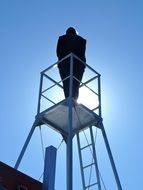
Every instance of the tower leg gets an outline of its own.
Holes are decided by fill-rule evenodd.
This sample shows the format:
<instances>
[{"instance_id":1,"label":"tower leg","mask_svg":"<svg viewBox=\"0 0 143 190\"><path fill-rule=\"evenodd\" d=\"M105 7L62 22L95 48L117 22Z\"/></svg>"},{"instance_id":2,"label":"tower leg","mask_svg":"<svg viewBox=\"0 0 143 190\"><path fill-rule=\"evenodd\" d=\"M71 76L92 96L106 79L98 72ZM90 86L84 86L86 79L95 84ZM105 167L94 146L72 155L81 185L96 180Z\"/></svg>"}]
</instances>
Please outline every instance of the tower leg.
<instances>
[{"instance_id":1,"label":"tower leg","mask_svg":"<svg viewBox=\"0 0 143 190\"><path fill-rule=\"evenodd\" d=\"M73 176L72 177L73 173L73 167L72 152L72 139L69 135L69 137L67 137L67 190L72 190Z\"/></svg>"},{"instance_id":2,"label":"tower leg","mask_svg":"<svg viewBox=\"0 0 143 190\"><path fill-rule=\"evenodd\" d=\"M113 171L115 179L117 184L118 190L122 190L122 189L119 177L117 171L114 161L111 150L109 144L105 130L103 124L101 124L101 128L104 140L108 154L110 161Z\"/></svg>"},{"instance_id":3,"label":"tower leg","mask_svg":"<svg viewBox=\"0 0 143 190\"><path fill-rule=\"evenodd\" d=\"M72 140L73 136L72 121L73 121L72 114L73 101L72 97L73 81L73 54L70 58L70 78L69 89L68 106L68 128L67 145L67 190L72 190L73 188L73 147Z\"/></svg>"},{"instance_id":4,"label":"tower leg","mask_svg":"<svg viewBox=\"0 0 143 190\"><path fill-rule=\"evenodd\" d=\"M35 129L35 125L33 125L26 140L24 145L18 158L14 167L15 169L19 169L18 168L23 157L27 147L29 143L33 133Z\"/></svg>"},{"instance_id":5,"label":"tower leg","mask_svg":"<svg viewBox=\"0 0 143 190\"><path fill-rule=\"evenodd\" d=\"M72 130L72 99L73 98L69 97L69 109L68 118L69 116L68 120L69 124L68 122L68 133L66 141L67 145L67 172L66 170L67 174L67 190L72 190L73 188L73 150L72 137L73 139Z\"/></svg>"}]
</instances>

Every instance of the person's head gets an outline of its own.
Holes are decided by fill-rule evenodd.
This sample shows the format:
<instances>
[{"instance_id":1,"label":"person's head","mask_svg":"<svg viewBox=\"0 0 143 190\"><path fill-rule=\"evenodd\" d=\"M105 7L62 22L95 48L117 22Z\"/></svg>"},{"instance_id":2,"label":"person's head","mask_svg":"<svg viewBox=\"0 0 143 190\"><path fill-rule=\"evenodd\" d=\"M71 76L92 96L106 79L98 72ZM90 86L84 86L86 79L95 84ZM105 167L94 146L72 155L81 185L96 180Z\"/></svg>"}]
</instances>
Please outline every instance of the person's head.
<instances>
[{"instance_id":1,"label":"person's head","mask_svg":"<svg viewBox=\"0 0 143 190\"><path fill-rule=\"evenodd\" d=\"M76 30L72 27L70 27L66 30L66 34L72 34L76 35L77 34Z\"/></svg>"}]
</instances>

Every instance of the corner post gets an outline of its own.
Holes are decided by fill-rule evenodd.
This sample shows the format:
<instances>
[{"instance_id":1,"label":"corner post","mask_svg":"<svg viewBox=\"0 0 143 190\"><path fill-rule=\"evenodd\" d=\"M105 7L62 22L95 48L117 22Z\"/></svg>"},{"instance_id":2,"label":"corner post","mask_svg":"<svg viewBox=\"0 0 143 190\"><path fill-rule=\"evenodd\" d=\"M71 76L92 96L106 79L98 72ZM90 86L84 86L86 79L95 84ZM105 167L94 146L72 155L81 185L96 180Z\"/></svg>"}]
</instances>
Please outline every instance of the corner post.
<instances>
[{"instance_id":1,"label":"corner post","mask_svg":"<svg viewBox=\"0 0 143 190\"><path fill-rule=\"evenodd\" d=\"M69 105L68 118L68 127L67 125L68 129L67 142L67 190L72 190L73 188L73 152L72 148L73 150L72 140L73 136L72 125L72 107L73 102L72 98L73 84L73 63L74 65L73 60L73 55L71 52L70 61L70 72L69 89L69 102L67 103L69 103L68 107Z\"/></svg>"}]
</instances>

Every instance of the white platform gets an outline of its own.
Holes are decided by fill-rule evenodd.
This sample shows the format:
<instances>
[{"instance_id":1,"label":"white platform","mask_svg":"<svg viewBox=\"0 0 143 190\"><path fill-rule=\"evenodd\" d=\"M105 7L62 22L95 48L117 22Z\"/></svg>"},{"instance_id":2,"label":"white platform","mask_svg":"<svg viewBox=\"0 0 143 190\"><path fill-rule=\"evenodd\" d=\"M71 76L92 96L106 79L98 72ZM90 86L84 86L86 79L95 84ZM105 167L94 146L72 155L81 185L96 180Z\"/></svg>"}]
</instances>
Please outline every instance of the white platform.
<instances>
[{"instance_id":1,"label":"white platform","mask_svg":"<svg viewBox=\"0 0 143 190\"><path fill-rule=\"evenodd\" d=\"M67 135L68 133L68 127L69 123L68 118L69 118L68 114L69 106L69 98L66 99L51 107L42 112L36 116L35 125L37 126L45 124L53 128L63 135ZM90 126L93 126L100 127L99 124L101 120L102 122L102 118L100 117L95 113L83 105L82 104L78 104L73 98L72 101L72 121L73 135L78 132Z\"/></svg>"}]
</instances>

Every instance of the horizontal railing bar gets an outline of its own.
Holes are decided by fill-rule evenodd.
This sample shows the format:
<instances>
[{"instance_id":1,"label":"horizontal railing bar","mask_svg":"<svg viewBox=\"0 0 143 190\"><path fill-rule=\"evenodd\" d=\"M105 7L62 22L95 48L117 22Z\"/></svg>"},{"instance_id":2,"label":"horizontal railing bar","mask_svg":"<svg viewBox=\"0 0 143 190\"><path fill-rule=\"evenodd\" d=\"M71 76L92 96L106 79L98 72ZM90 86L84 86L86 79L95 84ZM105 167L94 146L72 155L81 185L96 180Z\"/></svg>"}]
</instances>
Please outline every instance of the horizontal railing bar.
<instances>
[{"instance_id":1,"label":"horizontal railing bar","mask_svg":"<svg viewBox=\"0 0 143 190\"><path fill-rule=\"evenodd\" d=\"M55 105L57 104L45 96L44 95L40 95L43 97L47 100Z\"/></svg>"},{"instance_id":2,"label":"horizontal railing bar","mask_svg":"<svg viewBox=\"0 0 143 190\"><path fill-rule=\"evenodd\" d=\"M71 53L69 54L60 60L56 62L49 67L42 71L41 74L45 73L46 72L56 65L60 64L59 63L72 56L79 60L81 62L86 66L92 71L98 75L101 76L101 75L86 63L73 53Z\"/></svg>"},{"instance_id":3,"label":"horizontal railing bar","mask_svg":"<svg viewBox=\"0 0 143 190\"><path fill-rule=\"evenodd\" d=\"M46 72L56 65L57 65L64 60L71 56L71 53L69 54L60 60L56 62L49 67L42 71L41 74L42 74Z\"/></svg>"},{"instance_id":4,"label":"horizontal railing bar","mask_svg":"<svg viewBox=\"0 0 143 190\"><path fill-rule=\"evenodd\" d=\"M79 86L81 87L89 83L95 79L99 77L97 76L94 77L90 79L84 83L83 83Z\"/></svg>"},{"instance_id":5,"label":"horizontal railing bar","mask_svg":"<svg viewBox=\"0 0 143 190\"><path fill-rule=\"evenodd\" d=\"M52 68L56 65L57 65L57 62L56 62L44 70L40 72L42 73L40 74L43 74Z\"/></svg>"},{"instance_id":6,"label":"horizontal railing bar","mask_svg":"<svg viewBox=\"0 0 143 190\"><path fill-rule=\"evenodd\" d=\"M85 169L95 164L96 163L92 163L92 164L87 165L82 168Z\"/></svg>"},{"instance_id":7,"label":"horizontal railing bar","mask_svg":"<svg viewBox=\"0 0 143 190\"><path fill-rule=\"evenodd\" d=\"M73 53L71 53L73 56L75 58L85 65L86 67L86 63Z\"/></svg>"},{"instance_id":8,"label":"horizontal railing bar","mask_svg":"<svg viewBox=\"0 0 143 190\"><path fill-rule=\"evenodd\" d=\"M94 111L100 108L99 107L98 105L97 107L92 109L92 111Z\"/></svg>"},{"instance_id":9,"label":"horizontal railing bar","mask_svg":"<svg viewBox=\"0 0 143 190\"><path fill-rule=\"evenodd\" d=\"M58 85L56 86L60 86L58 87L63 88L62 85L61 85L53 79L47 75L45 74L43 74L43 75L54 83Z\"/></svg>"},{"instance_id":10,"label":"horizontal railing bar","mask_svg":"<svg viewBox=\"0 0 143 190\"><path fill-rule=\"evenodd\" d=\"M87 67L95 73L100 76L102 76L100 74L87 64L86 65Z\"/></svg>"},{"instance_id":11,"label":"horizontal railing bar","mask_svg":"<svg viewBox=\"0 0 143 190\"><path fill-rule=\"evenodd\" d=\"M92 145L93 144L90 144L85 146L81 148L80 149L82 150Z\"/></svg>"},{"instance_id":12,"label":"horizontal railing bar","mask_svg":"<svg viewBox=\"0 0 143 190\"><path fill-rule=\"evenodd\" d=\"M58 84L54 84L52 85L48 88L46 88L46 89L41 92L44 93L52 88ZM61 82L60 80L59 84Z\"/></svg>"},{"instance_id":13,"label":"horizontal railing bar","mask_svg":"<svg viewBox=\"0 0 143 190\"><path fill-rule=\"evenodd\" d=\"M99 183L94 183L85 187L86 189L93 186L97 185Z\"/></svg>"},{"instance_id":14,"label":"horizontal railing bar","mask_svg":"<svg viewBox=\"0 0 143 190\"><path fill-rule=\"evenodd\" d=\"M87 85L83 85L86 87L91 91L98 96L99 96L98 93L97 93L89 87ZM81 83L82 83L82 82L81 81Z\"/></svg>"}]
</instances>

